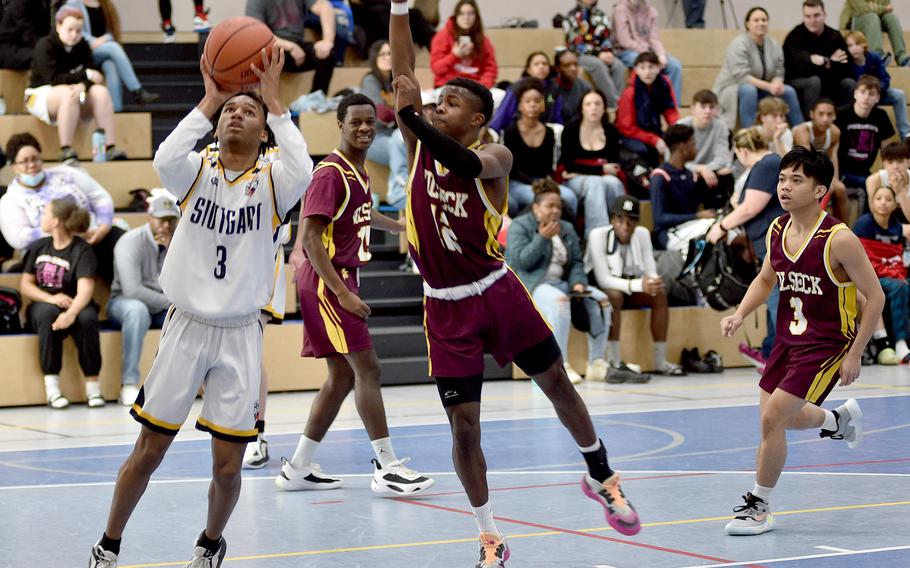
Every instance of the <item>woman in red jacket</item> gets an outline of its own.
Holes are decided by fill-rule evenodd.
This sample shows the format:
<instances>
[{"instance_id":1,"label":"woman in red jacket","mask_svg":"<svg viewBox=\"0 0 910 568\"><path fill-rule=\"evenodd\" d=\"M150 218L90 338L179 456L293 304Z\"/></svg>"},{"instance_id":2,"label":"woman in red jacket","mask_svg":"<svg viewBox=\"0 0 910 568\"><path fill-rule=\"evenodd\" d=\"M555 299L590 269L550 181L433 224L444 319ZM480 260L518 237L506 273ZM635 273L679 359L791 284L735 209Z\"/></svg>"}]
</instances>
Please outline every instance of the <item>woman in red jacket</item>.
<instances>
[{"instance_id":1,"label":"woman in red jacket","mask_svg":"<svg viewBox=\"0 0 910 568\"><path fill-rule=\"evenodd\" d=\"M492 88L497 78L498 68L492 43L484 34L482 20L475 0L459 0L456 4L452 15L441 30L436 33L431 44L431 68L434 74L434 87L441 87L449 80L459 77L475 80L488 88Z\"/></svg>"}]
</instances>

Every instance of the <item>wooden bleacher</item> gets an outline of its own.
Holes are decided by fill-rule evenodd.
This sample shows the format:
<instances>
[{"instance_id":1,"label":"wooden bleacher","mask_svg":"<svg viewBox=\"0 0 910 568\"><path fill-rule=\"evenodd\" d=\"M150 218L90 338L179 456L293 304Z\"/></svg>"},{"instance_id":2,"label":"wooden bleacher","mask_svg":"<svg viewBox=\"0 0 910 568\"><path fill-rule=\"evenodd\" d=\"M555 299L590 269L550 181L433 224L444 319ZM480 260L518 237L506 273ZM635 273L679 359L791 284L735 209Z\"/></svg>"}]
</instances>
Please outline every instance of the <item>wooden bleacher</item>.
<instances>
[{"instance_id":1,"label":"wooden bleacher","mask_svg":"<svg viewBox=\"0 0 910 568\"><path fill-rule=\"evenodd\" d=\"M24 92L28 85L28 71L18 71L6 69L0 69L0 96L4 99L7 114L25 113Z\"/></svg>"},{"instance_id":2,"label":"wooden bleacher","mask_svg":"<svg viewBox=\"0 0 910 568\"><path fill-rule=\"evenodd\" d=\"M151 126L151 115L147 113L116 113L116 145L134 159L148 159L152 157ZM44 123L29 114L0 116L0 141L4 142L15 133L28 132L34 135L42 146L42 155L45 160L50 161L60 159L60 145L56 127ZM91 161L91 134L96 128L95 122L92 120L87 122L81 122L74 137L74 148L81 160Z\"/></svg>"}]
</instances>

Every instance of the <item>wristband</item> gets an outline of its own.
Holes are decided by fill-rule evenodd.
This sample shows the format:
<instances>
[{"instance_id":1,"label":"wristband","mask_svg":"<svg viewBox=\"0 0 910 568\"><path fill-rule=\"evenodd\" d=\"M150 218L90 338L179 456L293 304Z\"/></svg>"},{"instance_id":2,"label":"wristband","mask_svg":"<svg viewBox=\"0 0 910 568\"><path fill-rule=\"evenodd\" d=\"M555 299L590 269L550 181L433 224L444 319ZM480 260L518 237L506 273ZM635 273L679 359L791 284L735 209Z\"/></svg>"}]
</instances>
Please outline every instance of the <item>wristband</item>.
<instances>
[{"instance_id":1,"label":"wristband","mask_svg":"<svg viewBox=\"0 0 910 568\"><path fill-rule=\"evenodd\" d=\"M392 0L391 5L391 15L407 16L409 14L407 2L399 2Z\"/></svg>"}]
</instances>

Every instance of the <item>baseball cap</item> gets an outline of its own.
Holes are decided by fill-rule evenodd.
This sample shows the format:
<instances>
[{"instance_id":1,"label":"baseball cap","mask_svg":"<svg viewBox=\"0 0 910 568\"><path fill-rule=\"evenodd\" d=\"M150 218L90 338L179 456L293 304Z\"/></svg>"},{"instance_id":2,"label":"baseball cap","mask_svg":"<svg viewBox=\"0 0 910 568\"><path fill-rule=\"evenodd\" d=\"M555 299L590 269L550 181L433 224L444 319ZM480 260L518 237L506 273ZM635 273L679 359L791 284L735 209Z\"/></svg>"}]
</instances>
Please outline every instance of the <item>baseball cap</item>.
<instances>
[{"instance_id":1,"label":"baseball cap","mask_svg":"<svg viewBox=\"0 0 910 568\"><path fill-rule=\"evenodd\" d=\"M181 211L177 204L177 198L171 193L165 189L161 188L155 188L151 190L151 194L147 199L148 209L147 211L149 215L157 218L176 217L180 217Z\"/></svg>"},{"instance_id":2,"label":"baseball cap","mask_svg":"<svg viewBox=\"0 0 910 568\"><path fill-rule=\"evenodd\" d=\"M640 219L640 201L634 197L629 195L622 195L616 198L611 209L610 213L614 215L624 215L634 219Z\"/></svg>"}]
</instances>

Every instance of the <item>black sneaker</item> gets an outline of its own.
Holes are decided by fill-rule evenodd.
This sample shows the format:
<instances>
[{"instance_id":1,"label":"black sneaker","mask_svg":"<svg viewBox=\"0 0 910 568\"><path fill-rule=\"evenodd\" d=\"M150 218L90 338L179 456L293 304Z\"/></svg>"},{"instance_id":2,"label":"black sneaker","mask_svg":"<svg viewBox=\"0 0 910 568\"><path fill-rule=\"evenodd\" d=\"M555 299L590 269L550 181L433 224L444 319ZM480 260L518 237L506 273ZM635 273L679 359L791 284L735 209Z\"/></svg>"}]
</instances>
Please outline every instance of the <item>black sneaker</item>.
<instances>
[{"instance_id":1,"label":"black sneaker","mask_svg":"<svg viewBox=\"0 0 910 568\"><path fill-rule=\"evenodd\" d=\"M716 373L722 373L724 370L724 365L722 356L714 350L709 350L705 355L703 361L711 368L711 372Z\"/></svg>"},{"instance_id":2,"label":"black sneaker","mask_svg":"<svg viewBox=\"0 0 910 568\"><path fill-rule=\"evenodd\" d=\"M78 167L79 163L78 157L75 151L71 148L67 148L61 151L60 160L64 165L75 167Z\"/></svg>"},{"instance_id":3,"label":"black sneaker","mask_svg":"<svg viewBox=\"0 0 910 568\"><path fill-rule=\"evenodd\" d=\"M106 161L118 161L127 160L128 158L126 153L118 148L114 147L108 147L106 151Z\"/></svg>"},{"instance_id":4,"label":"black sneaker","mask_svg":"<svg viewBox=\"0 0 910 568\"><path fill-rule=\"evenodd\" d=\"M692 349L683 349L680 358L680 363L683 370L692 373L701 373L701 374L713 372L711 366L706 362L702 360L697 347Z\"/></svg>"},{"instance_id":5,"label":"black sneaker","mask_svg":"<svg viewBox=\"0 0 910 568\"><path fill-rule=\"evenodd\" d=\"M606 382L612 384L626 383L637 384L647 383L651 380L651 376L644 373L638 373L634 371L624 362L619 362L618 366L611 363L607 372Z\"/></svg>"},{"instance_id":6,"label":"black sneaker","mask_svg":"<svg viewBox=\"0 0 910 568\"><path fill-rule=\"evenodd\" d=\"M195 544L192 558L185 568L217 568L221 567L224 558L226 554L226 542L222 535L218 541L218 546L213 552L199 545L199 537Z\"/></svg>"},{"instance_id":7,"label":"black sneaker","mask_svg":"<svg viewBox=\"0 0 910 568\"><path fill-rule=\"evenodd\" d=\"M132 92L132 94L134 101L137 105L142 106L156 102L160 98L159 94L151 92L143 88L141 88Z\"/></svg>"}]
</instances>

